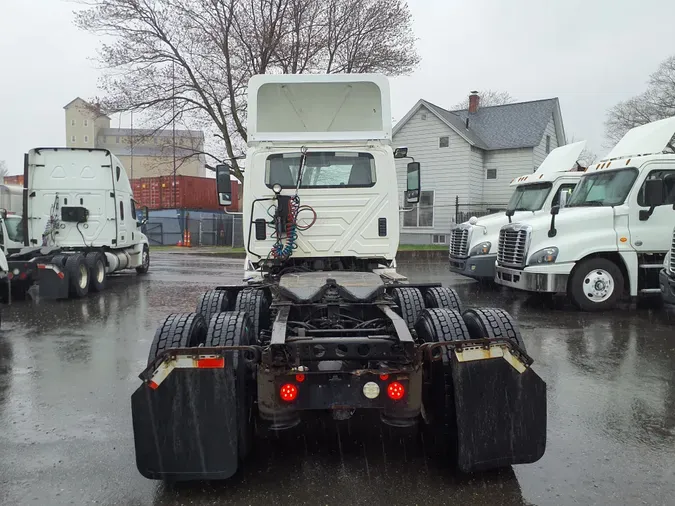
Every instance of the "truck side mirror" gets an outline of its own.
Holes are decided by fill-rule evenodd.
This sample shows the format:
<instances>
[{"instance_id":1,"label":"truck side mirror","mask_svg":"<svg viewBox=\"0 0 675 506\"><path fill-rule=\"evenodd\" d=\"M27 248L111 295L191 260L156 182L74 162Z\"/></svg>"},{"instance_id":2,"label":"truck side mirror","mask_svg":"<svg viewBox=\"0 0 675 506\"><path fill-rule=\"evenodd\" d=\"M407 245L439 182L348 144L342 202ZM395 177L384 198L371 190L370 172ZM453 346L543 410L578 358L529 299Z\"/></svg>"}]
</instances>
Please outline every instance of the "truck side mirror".
<instances>
[{"instance_id":1,"label":"truck side mirror","mask_svg":"<svg viewBox=\"0 0 675 506\"><path fill-rule=\"evenodd\" d=\"M399 147L394 150L394 158L397 159L406 158L407 156L408 148L406 147Z\"/></svg>"},{"instance_id":2,"label":"truck side mirror","mask_svg":"<svg viewBox=\"0 0 675 506\"><path fill-rule=\"evenodd\" d=\"M567 190L563 190L560 194L559 203L560 208L562 208L566 207L567 201L569 196L569 192Z\"/></svg>"},{"instance_id":3,"label":"truck side mirror","mask_svg":"<svg viewBox=\"0 0 675 506\"><path fill-rule=\"evenodd\" d=\"M140 224L142 226L146 224L149 218L149 209L146 205L142 208L142 212Z\"/></svg>"},{"instance_id":4,"label":"truck side mirror","mask_svg":"<svg viewBox=\"0 0 675 506\"><path fill-rule=\"evenodd\" d=\"M230 175L230 169L228 165L216 165L216 171L217 189L219 204L222 206L230 206L232 202L232 193Z\"/></svg>"},{"instance_id":5,"label":"truck side mirror","mask_svg":"<svg viewBox=\"0 0 675 506\"><path fill-rule=\"evenodd\" d=\"M420 170L420 162L410 162L407 166L407 187L405 199L407 204L414 204L419 202L420 198L420 181L421 177Z\"/></svg>"}]
</instances>

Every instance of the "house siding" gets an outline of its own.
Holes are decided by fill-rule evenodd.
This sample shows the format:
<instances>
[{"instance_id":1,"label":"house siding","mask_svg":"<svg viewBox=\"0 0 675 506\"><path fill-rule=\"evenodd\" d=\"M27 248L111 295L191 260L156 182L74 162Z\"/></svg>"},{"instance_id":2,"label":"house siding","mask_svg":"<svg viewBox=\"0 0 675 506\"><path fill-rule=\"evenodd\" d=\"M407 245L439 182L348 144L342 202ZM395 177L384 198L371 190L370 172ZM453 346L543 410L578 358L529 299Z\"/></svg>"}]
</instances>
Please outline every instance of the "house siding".
<instances>
[{"instance_id":1,"label":"house siding","mask_svg":"<svg viewBox=\"0 0 675 506\"><path fill-rule=\"evenodd\" d=\"M546 137L550 135L550 150L549 152L558 147L558 137L556 133L554 118L552 114L551 117L540 142L539 145L534 148L533 156L534 168L538 168L547 156L546 147Z\"/></svg>"},{"instance_id":2,"label":"house siding","mask_svg":"<svg viewBox=\"0 0 675 506\"><path fill-rule=\"evenodd\" d=\"M483 203L484 184L485 174L485 164L484 159L485 155L485 151L477 148L471 148L470 155L469 191L468 196L468 202L460 196L459 204L474 204L472 205Z\"/></svg>"},{"instance_id":3,"label":"house siding","mask_svg":"<svg viewBox=\"0 0 675 506\"><path fill-rule=\"evenodd\" d=\"M410 155L421 164L421 191L434 190L434 208L433 227L403 227L403 212L400 213L401 231L401 244L430 244L433 234L447 234L454 216L454 204L456 194L462 198L469 194L470 188L469 178L471 158L470 144L444 123L425 107L421 107L394 136L393 141L394 146L406 146ZM406 188L406 167L409 160L395 160L400 201L403 205L403 193ZM439 148L439 138L443 136L449 136L449 148ZM422 120L422 114L426 114L426 120Z\"/></svg>"},{"instance_id":4,"label":"house siding","mask_svg":"<svg viewBox=\"0 0 675 506\"><path fill-rule=\"evenodd\" d=\"M483 192L483 199L485 203L497 205L504 205L508 203L513 190L509 185L514 178L534 172L533 161L533 148L518 149L489 151L485 153L485 164ZM498 178L487 180L487 174L488 169L496 169Z\"/></svg>"}]
</instances>

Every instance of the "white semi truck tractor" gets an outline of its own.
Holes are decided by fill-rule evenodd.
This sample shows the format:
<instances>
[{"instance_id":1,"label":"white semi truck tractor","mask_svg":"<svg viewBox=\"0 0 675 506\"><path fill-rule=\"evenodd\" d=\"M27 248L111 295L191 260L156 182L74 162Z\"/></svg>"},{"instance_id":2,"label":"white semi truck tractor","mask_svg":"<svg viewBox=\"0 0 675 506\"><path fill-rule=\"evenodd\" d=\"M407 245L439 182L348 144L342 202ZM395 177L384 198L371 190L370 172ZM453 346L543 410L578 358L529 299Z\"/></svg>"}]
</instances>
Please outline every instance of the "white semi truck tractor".
<instances>
[{"instance_id":1,"label":"white semi truck tractor","mask_svg":"<svg viewBox=\"0 0 675 506\"><path fill-rule=\"evenodd\" d=\"M666 150L675 132L675 117L634 128L627 133L603 160L589 168L578 183L565 208L553 207L549 216L541 216L526 222L507 224L500 231L497 254L496 282L502 285L531 292L566 293L581 310L596 311L613 308L624 293L634 297L659 294L659 274L666 254L671 248L672 230L675 219L675 154Z\"/></svg>"},{"instance_id":2,"label":"white semi truck tractor","mask_svg":"<svg viewBox=\"0 0 675 506\"><path fill-rule=\"evenodd\" d=\"M148 271L150 263L150 252L147 238L141 231L142 221L137 221L136 205L125 169L117 157L105 149L51 148L33 148L25 156L23 200L20 214L2 216L4 237L11 239L10 226L21 243L9 242L4 246L8 253L8 278L11 288L10 293L22 297L33 284L38 283L40 298L54 298L83 297L89 293L104 290L108 275L133 268L142 275Z\"/></svg>"},{"instance_id":3,"label":"white semi truck tractor","mask_svg":"<svg viewBox=\"0 0 675 506\"><path fill-rule=\"evenodd\" d=\"M454 225L450 231L449 262L451 271L479 280L494 280L497 255L497 246L499 231L503 225L513 222L522 222L543 214L548 214L551 208L561 204L574 189L583 172L573 169L586 144L586 140L572 144L563 146L552 150L535 172L515 178L510 184L514 191L505 212L493 214L479 218L473 217L464 223Z\"/></svg>"},{"instance_id":4,"label":"white semi truck tractor","mask_svg":"<svg viewBox=\"0 0 675 506\"><path fill-rule=\"evenodd\" d=\"M151 345L142 380L131 400L137 467L146 478L169 480L227 479L235 473L257 439L257 430L286 431L323 412L340 422L366 410L394 430L420 427L434 451L466 472L537 461L544 453L546 438L546 385L533 370L516 322L504 310L492 308L463 308L455 292L439 283L412 283L394 270L399 238L399 204L395 160L415 155L392 147L389 85L384 75L339 75L258 75L249 82L247 174L244 185L244 233L249 283L217 286L200 296L195 312L175 312L162 319ZM422 181L420 164L412 160L407 167L406 204L418 203ZM230 168L218 166L217 183L221 206L231 203Z\"/></svg>"}]
</instances>

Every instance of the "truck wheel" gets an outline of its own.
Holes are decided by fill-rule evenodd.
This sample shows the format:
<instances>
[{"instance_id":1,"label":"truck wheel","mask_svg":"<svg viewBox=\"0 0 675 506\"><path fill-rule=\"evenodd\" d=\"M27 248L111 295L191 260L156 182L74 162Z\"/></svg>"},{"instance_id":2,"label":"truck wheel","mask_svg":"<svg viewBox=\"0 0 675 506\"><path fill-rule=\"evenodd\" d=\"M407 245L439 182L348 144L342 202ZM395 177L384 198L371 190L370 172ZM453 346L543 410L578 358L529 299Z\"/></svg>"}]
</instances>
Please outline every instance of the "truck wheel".
<instances>
[{"instance_id":1,"label":"truck wheel","mask_svg":"<svg viewBox=\"0 0 675 506\"><path fill-rule=\"evenodd\" d=\"M201 295L198 300L196 312L201 313L208 325L212 316L227 310L229 301L226 290L209 290Z\"/></svg>"},{"instance_id":2,"label":"truck wheel","mask_svg":"<svg viewBox=\"0 0 675 506\"><path fill-rule=\"evenodd\" d=\"M440 456L453 460L457 451L457 428L453 381L452 376L452 350L448 348L438 348L442 360L425 363L424 373L426 386L422 392L424 410L427 414L429 423L428 428L430 438L425 441L430 444L429 449ZM416 334L423 342L447 342L467 340L471 337L459 311L443 308L430 308L422 311L415 326Z\"/></svg>"},{"instance_id":3,"label":"truck wheel","mask_svg":"<svg viewBox=\"0 0 675 506\"><path fill-rule=\"evenodd\" d=\"M526 353L526 348L517 324L510 314L502 309L496 308L473 308L465 311L462 316L471 336L472 339L491 338L507 338L514 342L522 351Z\"/></svg>"},{"instance_id":4,"label":"truck wheel","mask_svg":"<svg viewBox=\"0 0 675 506\"><path fill-rule=\"evenodd\" d=\"M253 331L256 341L260 339L260 331L270 329L270 313L269 302L265 293L262 289L254 288L247 288L240 291L237 296L234 310L248 313L252 321Z\"/></svg>"},{"instance_id":5,"label":"truck wheel","mask_svg":"<svg viewBox=\"0 0 675 506\"><path fill-rule=\"evenodd\" d=\"M72 298L80 298L86 296L89 290L89 280L90 282L89 270L85 258L82 254L77 253L66 257L65 268L69 276L69 293Z\"/></svg>"},{"instance_id":6,"label":"truck wheel","mask_svg":"<svg viewBox=\"0 0 675 506\"><path fill-rule=\"evenodd\" d=\"M106 268L104 255L99 252L89 252L85 258L89 270L90 278L90 290L93 292L99 292L105 290L106 280Z\"/></svg>"},{"instance_id":7,"label":"truck wheel","mask_svg":"<svg viewBox=\"0 0 675 506\"><path fill-rule=\"evenodd\" d=\"M599 311L612 309L616 304L623 291L624 285L624 277L619 267L613 262L607 259L596 257L581 262L574 270L568 284L568 293L573 303L580 309L586 311Z\"/></svg>"},{"instance_id":8,"label":"truck wheel","mask_svg":"<svg viewBox=\"0 0 675 506\"><path fill-rule=\"evenodd\" d=\"M232 366L235 370L235 396L237 400L236 410L238 419L238 451L239 459L243 460L250 452L253 441L253 411L256 389L255 379L251 369L247 367L241 352L235 351L226 354L226 361L232 360ZM252 321L249 315L243 312L219 312L210 320L205 345L207 347L230 346L245 346L255 344Z\"/></svg>"},{"instance_id":9,"label":"truck wheel","mask_svg":"<svg viewBox=\"0 0 675 506\"><path fill-rule=\"evenodd\" d=\"M422 295L419 289L415 288L402 287L400 288L395 288L392 293L395 302L399 308L399 313L410 329L413 329L420 313L425 307Z\"/></svg>"},{"instance_id":10,"label":"truck wheel","mask_svg":"<svg viewBox=\"0 0 675 506\"><path fill-rule=\"evenodd\" d=\"M461 301L456 291L452 289L444 287L432 287L427 290L424 297L425 304L427 308L443 308L452 309L461 313L462 309Z\"/></svg>"},{"instance_id":11,"label":"truck wheel","mask_svg":"<svg viewBox=\"0 0 675 506\"><path fill-rule=\"evenodd\" d=\"M198 313L181 313L167 315L156 331L153 341L150 348L148 359L148 365L159 355L167 349L178 348L196 347L205 342L207 328L203 316Z\"/></svg>"},{"instance_id":12,"label":"truck wheel","mask_svg":"<svg viewBox=\"0 0 675 506\"><path fill-rule=\"evenodd\" d=\"M149 271L150 263L150 256L149 249L148 245L144 245L142 255L142 262L140 266L136 267L136 272L139 274L145 274Z\"/></svg>"}]
</instances>

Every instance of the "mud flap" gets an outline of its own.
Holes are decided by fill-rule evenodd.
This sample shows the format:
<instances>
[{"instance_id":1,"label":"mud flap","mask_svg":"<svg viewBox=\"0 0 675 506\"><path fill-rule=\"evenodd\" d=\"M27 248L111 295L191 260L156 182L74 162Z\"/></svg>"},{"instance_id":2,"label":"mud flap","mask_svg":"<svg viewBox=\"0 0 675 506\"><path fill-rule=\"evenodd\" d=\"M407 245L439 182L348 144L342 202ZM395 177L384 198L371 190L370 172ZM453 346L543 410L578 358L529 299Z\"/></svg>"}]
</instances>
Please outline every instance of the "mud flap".
<instances>
[{"instance_id":1,"label":"mud flap","mask_svg":"<svg viewBox=\"0 0 675 506\"><path fill-rule=\"evenodd\" d=\"M145 478L173 481L226 479L234 475L238 467L238 428L237 424L234 375L231 369L176 369L154 390L144 383L132 395L132 412L137 468Z\"/></svg>"},{"instance_id":2,"label":"mud flap","mask_svg":"<svg viewBox=\"0 0 675 506\"><path fill-rule=\"evenodd\" d=\"M465 472L485 470L517 464L531 463L540 459L545 452L547 423L546 400L546 383L529 367L521 373L501 357L460 363L453 353L452 369L458 438L457 456L459 469Z\"/></svg>"},{"instance_id":3,"label":"mud flap","mask_svg":"<svg viewBox=\"0 0 675 506\"><path fill-rule=\"evenodd\" d=\"M39 269L37 278L40 298L52 300L63 299L67 299L69 296L69 277L67 272L63 270L61 278L54 270L48 269Z\"/></svg>"}]
</instances>

